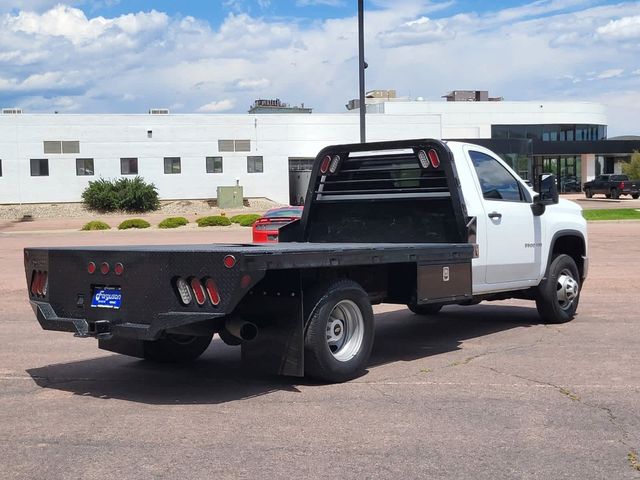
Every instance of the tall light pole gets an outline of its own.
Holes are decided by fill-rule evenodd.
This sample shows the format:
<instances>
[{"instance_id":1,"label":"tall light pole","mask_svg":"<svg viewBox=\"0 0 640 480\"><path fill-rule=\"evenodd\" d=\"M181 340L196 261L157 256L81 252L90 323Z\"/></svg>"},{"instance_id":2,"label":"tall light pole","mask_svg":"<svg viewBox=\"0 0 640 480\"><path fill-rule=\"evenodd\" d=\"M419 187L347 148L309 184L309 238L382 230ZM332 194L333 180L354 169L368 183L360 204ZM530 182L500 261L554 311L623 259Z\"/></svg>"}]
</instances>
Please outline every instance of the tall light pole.
<instances>
[{"instance_id":1,"label":"tall light pole","mask_svg":"<svg viewBox=\"0 0 640 480\"><path fill-rule=\"evenodd\" d=\"M358 25L359 47L359 106L360 128L360 142L362 143L366 142L365 115L366 111L365 98L365 73L366 63L364 59L364 0L358 0Z\"/></svg>"}]
</instances>

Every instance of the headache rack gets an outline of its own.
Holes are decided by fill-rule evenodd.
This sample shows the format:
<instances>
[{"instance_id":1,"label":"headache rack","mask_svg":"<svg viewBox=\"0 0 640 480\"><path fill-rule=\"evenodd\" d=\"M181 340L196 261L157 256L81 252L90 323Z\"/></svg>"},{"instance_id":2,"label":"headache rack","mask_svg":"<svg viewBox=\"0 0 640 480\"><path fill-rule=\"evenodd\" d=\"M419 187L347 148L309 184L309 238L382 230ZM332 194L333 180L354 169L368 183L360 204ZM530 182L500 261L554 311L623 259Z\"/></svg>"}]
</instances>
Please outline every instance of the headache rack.
<instances>
[{"instance_id":1,"label":"headache rack","mask_svg":"<svg viewBox=\"0 0 640 480\"><path fill-rule=\"evenodd\" d=\"M300 227L303 241L318 242L382 242L401 243L424 242L467 242L467 216L451 152L445 143L437 140L421 139L331 146L322 150L315 160ZM280 241L290 241L295 238L285 233Z\"/></svg>"}]
</instances>

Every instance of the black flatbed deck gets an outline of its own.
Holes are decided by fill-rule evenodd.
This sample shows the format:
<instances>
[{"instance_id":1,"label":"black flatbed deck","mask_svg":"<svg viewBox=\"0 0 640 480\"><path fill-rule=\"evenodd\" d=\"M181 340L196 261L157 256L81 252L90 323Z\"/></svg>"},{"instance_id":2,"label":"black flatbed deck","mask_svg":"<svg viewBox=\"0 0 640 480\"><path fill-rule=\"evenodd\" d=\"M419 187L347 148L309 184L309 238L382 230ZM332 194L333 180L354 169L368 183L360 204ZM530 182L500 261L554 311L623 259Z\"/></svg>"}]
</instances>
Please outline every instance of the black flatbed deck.
<instances>
[{"instance_id":1,"label":"black flatbed deck","mask_svg":"<svg viewBox=\"0 0 640 480\"><path fill-rule=\"evenodd\" d=\"M234 255L240 263L241 268L256 270L315 267L343 265L358 265L411 262L426 263L445 260L465 260L473 257L473 245L465 243L307 243L287 242L268 244L211 244L165 245L109 246L37 248L28 249L34 253L39 250L46 251L50 254L72 252L77 255L83 252L136 254L141 253L157 254Z\"/></svg>"}]
</instances>

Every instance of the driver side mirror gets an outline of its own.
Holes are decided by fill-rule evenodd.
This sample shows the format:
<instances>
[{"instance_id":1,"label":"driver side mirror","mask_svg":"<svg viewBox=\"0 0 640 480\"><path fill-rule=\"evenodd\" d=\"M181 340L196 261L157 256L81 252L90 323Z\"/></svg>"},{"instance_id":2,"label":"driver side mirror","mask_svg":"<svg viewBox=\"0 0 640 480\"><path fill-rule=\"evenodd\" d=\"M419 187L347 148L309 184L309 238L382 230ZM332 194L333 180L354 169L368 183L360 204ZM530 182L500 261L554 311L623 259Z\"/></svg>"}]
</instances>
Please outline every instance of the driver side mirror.
<instances>
[{"instance_id":1,"label":"driver side mirror","mask_svg":"<svg viewBox=\"0 0 640 480\"><path fill-rule=\"evenodd\" d=\"M544 213L546 205L551 205L559 203L559 193L558 193L556 176L553 174L544 173L539 175L538 179L539 193L534 198L531 207L534 215L538 216Z\"/></svg>"}]
</instances>

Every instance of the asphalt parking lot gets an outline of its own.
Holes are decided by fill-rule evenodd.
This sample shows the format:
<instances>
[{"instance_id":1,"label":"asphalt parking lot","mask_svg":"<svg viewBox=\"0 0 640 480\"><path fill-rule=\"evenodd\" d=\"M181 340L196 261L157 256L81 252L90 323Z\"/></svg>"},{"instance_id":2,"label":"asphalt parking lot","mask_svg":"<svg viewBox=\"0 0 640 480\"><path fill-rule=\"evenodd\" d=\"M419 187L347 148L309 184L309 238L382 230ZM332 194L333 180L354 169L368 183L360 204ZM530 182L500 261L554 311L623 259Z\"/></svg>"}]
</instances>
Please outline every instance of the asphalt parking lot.
<instances>
[{"instance_id":1,"label":"asphalt parking lot","mask_svg":"<svg viewBox=\"0 0 640 480\"><path fill-rule=\"evenodd\" d=\"M590 223L590 276L583 289L578 317L568 325L540 326L532 303L519 301L446 308L437 317L421 318L398 306L377 306L375 346L367 375L345 384L320 385L294 378L264 377L241 370L239 352L216 339L200 361L191 366L159 366L98 350L95 341L40 329L27 302L21 250L24 246L120 243L195 243L249 240L250 230L163 232L0 232L0 479L297 478L596 479L640 478L640 393L639 308L640 222Z\"/></svg>"}]
</instances>

